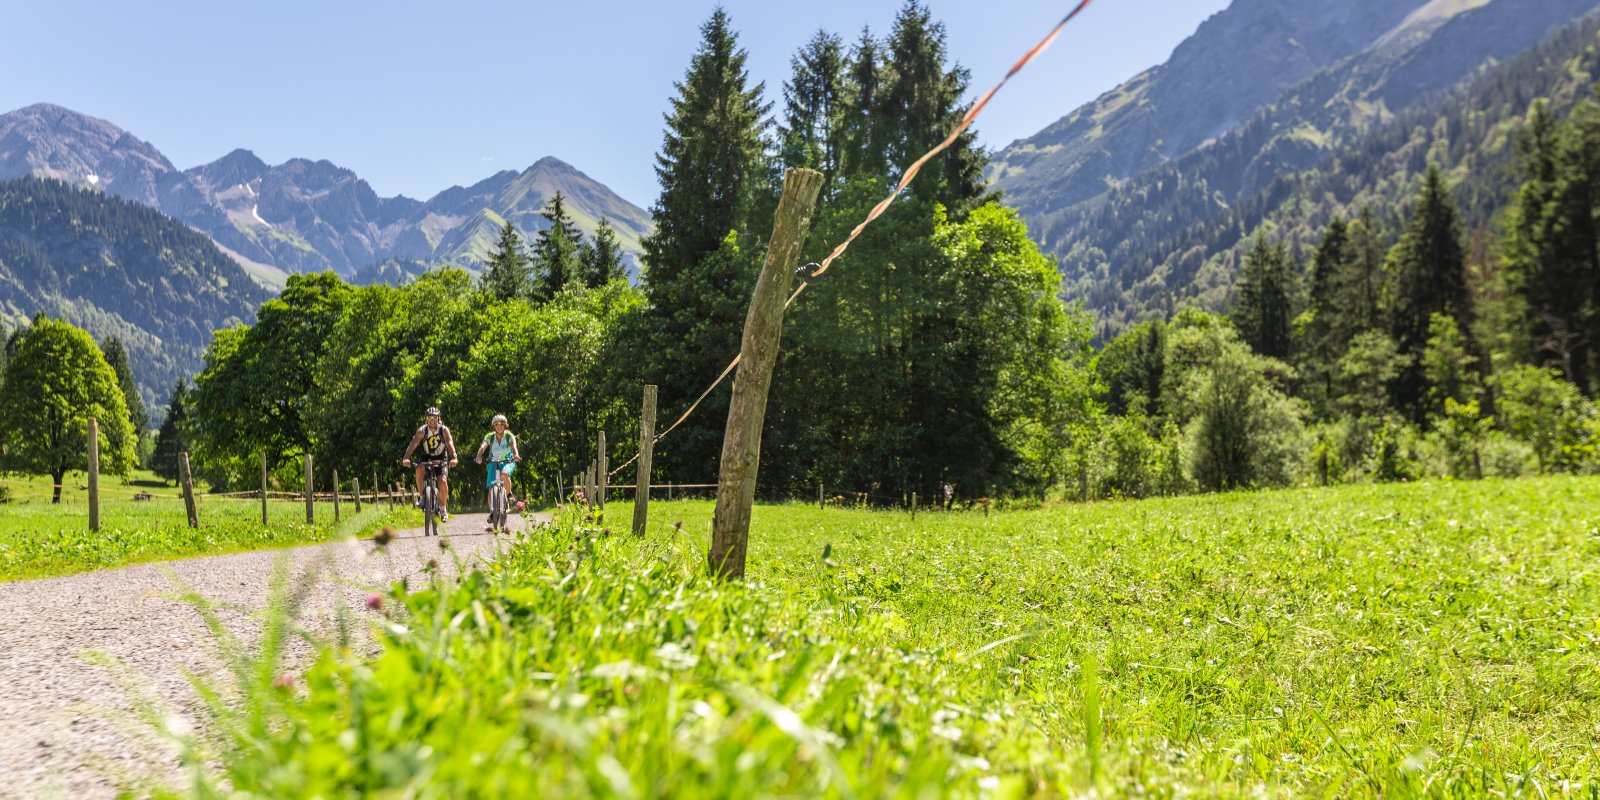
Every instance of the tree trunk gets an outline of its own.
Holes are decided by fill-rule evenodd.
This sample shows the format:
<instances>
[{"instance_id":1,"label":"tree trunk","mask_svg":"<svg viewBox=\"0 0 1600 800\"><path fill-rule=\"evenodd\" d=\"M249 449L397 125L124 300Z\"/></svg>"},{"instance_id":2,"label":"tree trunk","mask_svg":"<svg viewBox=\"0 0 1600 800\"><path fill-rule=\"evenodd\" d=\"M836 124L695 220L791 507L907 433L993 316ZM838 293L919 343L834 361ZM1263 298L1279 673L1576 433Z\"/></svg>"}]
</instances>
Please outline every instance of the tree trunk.
<instances>
[{"instance_id":1,"label":"tree trunk","mask_svg":"<svg viewBox=\"0 0 1600 800\"><path fill-rule=\"evenodd\" d=\"M62 489L64 478L64 472L52 472L53 483L52 504L60 504Z\"/></svg>"}]
</instances>

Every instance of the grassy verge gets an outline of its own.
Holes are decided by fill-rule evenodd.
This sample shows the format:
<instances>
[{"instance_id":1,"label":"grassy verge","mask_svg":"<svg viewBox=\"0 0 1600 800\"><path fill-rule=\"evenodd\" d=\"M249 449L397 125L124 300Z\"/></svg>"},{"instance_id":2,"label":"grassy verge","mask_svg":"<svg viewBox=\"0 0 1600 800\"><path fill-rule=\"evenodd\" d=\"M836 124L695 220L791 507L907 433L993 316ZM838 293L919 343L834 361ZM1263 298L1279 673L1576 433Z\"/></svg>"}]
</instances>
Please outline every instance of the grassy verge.
<instances>
[{"instance_id":1,"label":"grassy verge","mask_svg":"<svg viewBox=\"0 0 1600 800\"><path fill-rule=\"evenodd\" d=\"M331 647L303 674L255 670L226 737L190 746L196 764L224 764L224 777L198 778L197 793L222 785L257 796L549 796L1067 796L1093 791L1164 796L1503 795L1590 796L1600 772L1600 479L1556 478L1510 482L1365 486L1068 507L1016 513L931 515L771 506L756 510L748 584L722 587L702 578L709 503L653 504L653 531L641 540L571 516L530 538L487 571L386 598L382 655L367 662Z\"/></svg>"},{"instance_id":2,"label":"grassy verge","mask_svg":"<svg viewBox=\"0 0 1600 800\"><path fill-rule=\"evenodd\" d=\"M107 481L101 504L101 531L90 533L86 495L69 477L61 505L51 505L48 479L25 485L11 484L13 501L0 505L0 581L55 576L158 560L283 547L367 534L383 525L404 521L403 513L369 507L357 516L351 503L342 505L343 521L335 525L331 503L317 503L317 524L306 525L303 502L269 501L268 524L262 525L259 500L223 499L202 495L197 500L200 528L189 528L183 501L164 496L176 492L171 487L147 486L136 479L126 486L119 481ZM134 501L128 494L145 489L159 497L145 501Z\"/></svg>"}]
</instances>

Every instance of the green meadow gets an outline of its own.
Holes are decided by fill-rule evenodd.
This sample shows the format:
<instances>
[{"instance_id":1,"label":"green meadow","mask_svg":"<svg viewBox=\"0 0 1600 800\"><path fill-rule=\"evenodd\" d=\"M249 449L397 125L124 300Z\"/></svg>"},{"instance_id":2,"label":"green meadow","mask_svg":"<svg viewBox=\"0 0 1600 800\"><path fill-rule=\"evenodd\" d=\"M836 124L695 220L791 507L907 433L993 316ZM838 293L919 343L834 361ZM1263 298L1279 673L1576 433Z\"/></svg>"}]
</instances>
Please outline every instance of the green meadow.
<instances>
[{"instance_id":1,"label":"green meadow","mask_svg":"<svg viewBox=\"0 0 1600 800\"><path fill-rule=\"evenodd\" d=\"M710 503L653 503L647 536L626 534L629 507L616 503L597 521L569 507L487 570L374 596L381 652L364 657L334 641L310 667L283 668L271 648L238 665L237 685L218 690L207 735L182 739L198 776L184 794L229 790L241 796L604 797L1221 796L1592 796L1600 749L1600 479L1568 478L1389 484L947 514L831 509L795 504L757 507L746 583L723 585L704 578Z\"/></svg>"},{"instance_id":2,"label":"green meadow","mask_svg":"<svg viewBox=\"0 0 1600 800\"><path fill-rule=\"evenodd\" d=\"M368 534L385 524L402 522L409 518L367 505L359 516L348 501L341 506L341 521L335 524L331 501L315 504L315 524L306 525L304 501L268 500L268 524L262 525L260 499L223 498L202 493L196 497L200 527L189 528L180 490L155 479L147 472L137 471L128 480L101 478L101 531L91 533L85 475L73 472L65 478L61 504L52 504L49 478L5 478L9 501L0 504L0 581L56 576L151 561L291 546ZM138 492L150 492L151 500L133 499Z\"/></svg>"}]
</instances>

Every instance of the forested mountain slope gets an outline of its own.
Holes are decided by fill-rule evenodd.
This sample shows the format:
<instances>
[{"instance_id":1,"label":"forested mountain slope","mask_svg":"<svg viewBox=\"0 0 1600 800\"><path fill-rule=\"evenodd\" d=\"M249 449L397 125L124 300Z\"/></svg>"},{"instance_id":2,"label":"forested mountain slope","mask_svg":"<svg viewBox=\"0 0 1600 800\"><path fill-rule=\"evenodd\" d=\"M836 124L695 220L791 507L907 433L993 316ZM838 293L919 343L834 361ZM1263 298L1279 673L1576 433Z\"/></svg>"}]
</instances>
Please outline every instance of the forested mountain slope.
<instances>
[{"instance_id":1,"label":"forested mountain slope","mask_svg":"<svg viewBox=\"0 0 1600 800\"><path fill-rule=\"evenodd\" d=\"M144 205L48 179L25 178L0 181L0 317L8 328L18 327L40 311L87 329L97 340L116 335L124 344L145 404L160 407L174 383L197 373L214 330L253 320L256 307L271 296L205 236Z\"/></svg>"}]
</instances>

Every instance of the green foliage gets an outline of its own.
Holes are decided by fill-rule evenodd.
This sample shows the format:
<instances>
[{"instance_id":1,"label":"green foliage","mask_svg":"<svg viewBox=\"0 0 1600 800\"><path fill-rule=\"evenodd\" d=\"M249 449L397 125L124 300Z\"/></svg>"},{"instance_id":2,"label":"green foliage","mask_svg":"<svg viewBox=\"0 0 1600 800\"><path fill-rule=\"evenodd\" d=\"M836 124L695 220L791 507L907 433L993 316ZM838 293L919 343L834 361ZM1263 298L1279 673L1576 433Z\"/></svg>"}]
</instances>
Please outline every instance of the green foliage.
<instances>
[{"instance_id":1,"label":"green foliage","mask_svg":"<svg viewBox=\"0 0 1600 800\"><path fill-rule=\"evenodd\" d=\"M4 465L7 470L52 476L55 486L53 501L59 502L62 478L69 469L87 469L88 419L97 419L100 436L100 470L118 476L134 467L136 438L116 375L91 336L69 323L41 316L37 317L16 343L16 350L7 362L5 380L0 389L0 442L4 443Z\"/></svg>"},{"instance_id":2,"label":"green foliage","mask_svg":"<svg viewBox=\"0 0 1600 800\"><path fill-rule=\"evenodd\" d=\"M495 248L486 258L479 286L482 292L494 299L502 301L527 295L532 289L527 255L522 250L521 238L511 222L507 220L501 230L500 236Z\"/></svg>"},{"instance_id":3,"label":"green foliage","mask_svg":"<svg viewBox=\"0 0 1600 800\"><path fill-rule=\"evenodd\" d=\"M539 231L532 247L534 275L532 298L539 302L549 302L569 287L583 286L586 281L581 260L583 239L567 212L562 194L558 190L540 213L549 224Z\"/></svg>"},{"instance_id":4,"label":"green foliage","mask_svg":"<svg viewBox=\"0 0 1600 800\"><path fill-rule=\"evenodd\" d=\"M1390 385L1413 360L1412 356L1400 352L1393 339L1382 331L1372 330L1357 335L1337 363L1338 406L1353 416L1382 417L1395 411L1391 400Z\"/></svg>"},{"instance_id":5,"label":"green foliage","mask_svg":"<svg viewBox=\"0 0 1600 800\"><path fill-rule=\"evenodd\" d=\"M1105 400L1108 413L1121 414L1160 410L1163 406L1161 394L1166 360L1166 323L1162 320L1151 320L1134 326L1102 348L1096 361L1096 368L1106 387Z\"/></svg>"},{"instance_id":6,"label":"green foliage","mask_svg":"<svg viewBox=\"0 0 1600 800\"><path fill-rule=\"evenodd\" d=\"M1600 441L1600 422L1594 404L1583 396L1576 386L1562 378L1559 372L1520 364L1494 377L1498 427L1530 446L1537 460L1540 473L1592 471L1597 465L1596 448Z\"/></svg>"},{"instance_id":7,"label":"green foliage","mask_svg":"<svg viewBox=\"0 0 1600 800\"><path fill-rule=\"evenodd\" d=\"M1458 214L1437 166L1430 166L1424 178L1417 205L1400 239L1389 257L1390 284L1386 289L1387 310L1396 345L1401 353L1420 353L1428 344L1432 316L1439 313L1453 318L1458 327L1470 318L1470 299L1467 292L1464 244ZM1428 407L1425 365L1418 359L1403 367L1391 386L1396 407L1418 424L1426 420Z\"/></svg>"},{"instance_id":8,"label":"green foliage","mask_svg":"<svg viewBox=\"0 0 1600 800\"><path fill-rule=\"evenodd\" d=\"M585 286L592 289L599 288L613 281L626 278L626 272L623 261L622 252L614 231L607 219L603 218L598 223L594 237L580 245L579 260Z\"/></svg>"},{"instance_id":9,"label":"green foliage","mask_svg":"<svg viewBox=\"0 0 1600 800\"><path fill-rule=\"evenodd\" d=\"M755 508L751 583L729 587L706 580L699 545L673 530L706 531L710 503L651 503L655 524L646 538L604 534L603 523L570 516L522 541L505 557L456 581L397 587L381 598L373 650L328 642L301 668L264 653L210 707L223 738L185 737L185 793L285 797L369 795L550 797L637 796L973 797L1114 795L1131 789L1163 796L1326 796L1517 795L1530 786L1585 786L1598 779L1589 740L1600 714L1594 701L1595 556L1586 529L1596 513L1594 479L1369 486L1062 507L1011 513L906 514L785 506Z\"/></svg>"},{"instance_id":10,"label":"green foliage","mask_svg":"<svg viewBox=\"0 0 1600 800\"><path fill-rule=\"evenodd\" d=\"M1290 346L1290 322L1294 315L1292 300L1295 290L1293 283L1294 270L1287 250L1280 242L1270 241L1259 234L1246 257L1238 288L1238 296L1232 312L1232 319L1243 340L1259 355L1282 360L1288 359Z\"/></svg>"},{"instance_id":11,"label":"green foliage","mask_svg":"<svg viewBox=\"0 0 1600 800\"><path fill-rule=\"evenodd\" d=\"M260 307L256 325L218 331L206 355L206 367L197 378L191 401L191 433L206 479L220 488L258 482L260 454L266 453L271 470L283 469L292 482L300 455L311 451L316 441L309 419L315 396L314 368L331 340L328 334L333 331L354 291L331 272L290 276L283 294Z\"/></svg>"},{"instance_id":12,"label":"green foliage","mask_svg":"<svg viewBox=\"0 0 1600 800\"><path fill-rule=\"evenodd\" d=\"M186 381L180 379L175 386L168 402L165 416L155 438L155 446L146 466L165 481L177 482L180 478L179 454L190 450L187 433L188 421L189 388Z\"/></svg>"},{"instance_id":13,"label":"green foliage","mask_svg":"<svg viewBox=\"0 0 1600 800\"><path fill-rule=\"evenodd\" d=\"M1568 122L1556 124L1546 102L1535 102L1519 141L1524 179L1506 215L1504 249L1507 266L1517 277L1525 307L1524 329L1531 337L1535 354L1546 363L1560 367L1568 378L1591 393L1600 388L1600 369L1594 346L1600 331L1600 259L1600 127L1600 103L1591 97L1579 105Z\"/></svg>"},{"instance_id":14,"label":"green foliage","mask_svg":"<svg viewBox=\"0 0 1600 800\"><path fill-rule=\"evenodd\" d=\"M1482 387L1477 369L1479 360L1468 348L1467 343L1455 319L1448 315L1436 313L1430 316L1428 341L1420 360L1427 386L1427 413L1430 418L1449 417L1447 407L1452 401L1458 406L1475 402L1481 393Z\"/></svg>"},{"instance_id":15,"label":"green foliage","mask_svg":"<svg viewBox=\"0 0 1600 800\"><path fill-rule=\"evenodd\" d=\"M118 385L123 393L125 404L128 410L130 424L136 436L142 435L149 425L149 416L142 401L136 381L129 363L126 349L117 337L111 337L99 342L103 356L116 375Z\"/></svg>"},{"instance_id":16,"label":"green foliage","mask_svg":"<svg viewBox=\"0 0 1600 800\"><path fill-rule=\"evenodd\" d=\"M1285 484L1295 476L1303 459L1303 403L1287 396L1283 388L1294 378L1292 369L1276 360L1253 354L1224 318L1191 310L1178 315L1168 326L1162 395L1165 416L1184 429L1188 478L1205 491Z\"/></svg>"}]
</instances>

